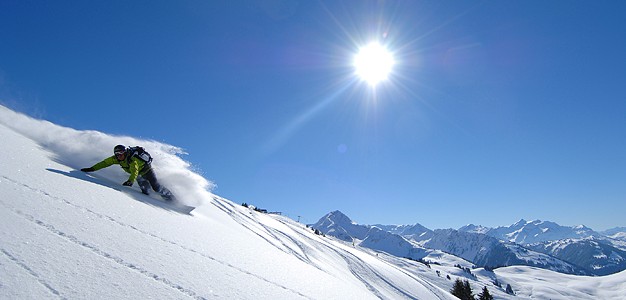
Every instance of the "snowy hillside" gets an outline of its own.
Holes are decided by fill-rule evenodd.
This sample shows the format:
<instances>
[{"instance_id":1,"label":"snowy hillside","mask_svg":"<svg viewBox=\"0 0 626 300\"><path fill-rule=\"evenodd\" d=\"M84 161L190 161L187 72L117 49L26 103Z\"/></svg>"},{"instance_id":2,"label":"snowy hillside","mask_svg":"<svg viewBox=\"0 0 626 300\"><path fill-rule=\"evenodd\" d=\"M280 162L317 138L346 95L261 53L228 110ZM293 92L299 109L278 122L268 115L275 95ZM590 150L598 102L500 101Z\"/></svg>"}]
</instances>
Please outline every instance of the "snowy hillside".
<instances>
[{"instance_id":1,"label":"snowy hillside","mask_svg":"<svg viewBox=\"0 0 626 300\"><path fill-rule=\"evenodd\" d=\"M610 245L600 240L591 238L585 239L567 239L526 245L527 248L544 253L548 253L553 256L561 259L566 260L583 267L591 274L600 275L609 275L620 271L626 269L626 251L621 250Z\"/></svg>"},{"instance_id":2,"label":"snowy hillside","mask_svg":"<svg viewBox=\"0 0 626 300\"><path fill-rule=\"evenodd\" d=\"M495 273L498 277L507 278L507 284L518 287L515 291L517 297L528 299L574 299L578 300L619 299L624 299L624 294L626 290L626 272L600 277L591 277L568 275L563 274L530 267L508 267L496 269Z\"/></svg>"},{"instance_id":3,"label":"snowy hillside","mask_svg":"<svg viewBox=\"0 0 626 300\"><path fill-rule=\"evenodd\" d=\"M4 146L0 166L0 299L48 299L52 298L85 299L99 298L116 299L182 299L186 298L269 299L452 299L446 288L437 287L414 274L357 249L315 234L303 225L284 217L263 214L252 211L209 193L184 194L185 184L192 187L206 183L190 176L182 179L189 182L167 182L185 201L198 203L199 207L190 215L178 213L162 202L120 186L126 177L101 177L97 171L94 177L75 171L75 167L91 165L94 161L90 155L66 156L69 150L52 152L45 143L38 143L10 129L5 125L0 125L0 135ZM30 128L26 135L44 137L49 133L63 140L74 134L72 143L67 143L68 148L85 147L97 138L113 139L100 133L75 131L48 123L28 119L5 110L0 112L0 124L20 124L20 128ZM167 166L159 166L158 173L167 177ZM183 167L176 172L187 173Z\"/></svg>"},{"instance_id":4,"label":"snowy hillside","mask_svg":"<svg viewBox=\"0 0 626 300\"><path fill-rule=\"evenodd\" d=\"M188 299L454 299L449 292L455 279L468 279L476 294L485 286L498 299L621 299L626 288L626 272L603 277L571 276L528 267L499 268L493 272L480 268L472 269L470 262L434 249L424 252L422 261L407 259L326 236L317 235L309 228L288 218L256 212L210 193L211 183L190 170L190 165L175 155L180 149L159 143L66 128L20 115L0 106L0 137L3 143L3 154L0 159L0 299ZM75 170L107 156L118 141L127 144L149 145L160 177L185 203L199 206L190 214L184 214L158 200L121 186L126 177L112 167L89 175ZM376 244L375 237L386 238L378 228L368 242ZM511 285L517 296L504 293L505 285Z\"/></svg>"}]
</instances>

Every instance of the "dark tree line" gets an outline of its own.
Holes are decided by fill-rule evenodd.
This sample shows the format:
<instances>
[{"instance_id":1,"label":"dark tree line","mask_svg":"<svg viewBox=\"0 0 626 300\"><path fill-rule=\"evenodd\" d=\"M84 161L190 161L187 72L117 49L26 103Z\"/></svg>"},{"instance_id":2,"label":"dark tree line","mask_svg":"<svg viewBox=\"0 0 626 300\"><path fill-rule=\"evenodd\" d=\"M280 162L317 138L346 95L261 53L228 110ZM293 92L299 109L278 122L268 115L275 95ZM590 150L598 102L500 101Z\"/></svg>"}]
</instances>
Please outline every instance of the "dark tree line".
<instances>
[{"instance_id":1,"label":"dark tree line","mask_svg":"<svg viewBox=\"0 0 626 300\"><path fill-rule=\"evenodd\" d=\"M451 291L450 292L455 296L462 300L475 300L473 292L468 280L461 281L458 277L455 282ZM490 293L486 286L485 286L480 294L477 295L479 300L493 300L494 298Z\"/></svg>"}]
</instances>

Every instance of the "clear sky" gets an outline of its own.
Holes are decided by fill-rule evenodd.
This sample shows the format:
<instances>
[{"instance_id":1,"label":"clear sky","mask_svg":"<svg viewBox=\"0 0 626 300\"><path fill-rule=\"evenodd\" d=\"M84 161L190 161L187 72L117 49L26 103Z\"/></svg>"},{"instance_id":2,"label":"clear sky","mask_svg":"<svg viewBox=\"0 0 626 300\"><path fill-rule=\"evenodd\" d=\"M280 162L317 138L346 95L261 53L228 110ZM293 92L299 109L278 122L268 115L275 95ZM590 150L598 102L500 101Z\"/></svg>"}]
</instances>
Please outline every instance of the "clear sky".
<instances>
[{"instance_id":1,"label":"clear sky","mask_svg":"<svg viewBox=\"0 0 626 300\"><path fill-rule=\"evenodd\" d=\"M509 225L522 218L549 220L565 225L585 224L597 230L626 225L626 31L625 1L281 1L21 1L0 1L0 103L18 111L68 127L157 140L186 149L186 159L218 186L213 192L236 202L245 202L312 223L330 211L340 210L360 224L421 224L429 228L456 228L469 223L491 226ZM387 79L372 87L356 75L353 62L359 49L375 40L392 53L395 64Z\"/></svg>"}]
</instances>

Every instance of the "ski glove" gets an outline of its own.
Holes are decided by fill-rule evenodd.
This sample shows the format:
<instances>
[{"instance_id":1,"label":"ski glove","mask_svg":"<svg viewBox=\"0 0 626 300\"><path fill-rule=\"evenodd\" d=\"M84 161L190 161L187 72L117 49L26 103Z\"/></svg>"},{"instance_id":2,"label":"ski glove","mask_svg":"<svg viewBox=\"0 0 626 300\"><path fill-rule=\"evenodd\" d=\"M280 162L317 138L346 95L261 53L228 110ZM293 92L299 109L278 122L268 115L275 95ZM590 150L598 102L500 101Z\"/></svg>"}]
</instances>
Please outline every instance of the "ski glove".
<instances>
[{"instance_id":1,"label":"ski glove","mask_svg":"<svg viewBox=\"0 0 626 300\"><path fill-rule=\"evenodd\" d=\"M129 187L133 185L133 182L129 181L124 182L122 185L127 186L129 186Z\"/></svg>"},{"instance_id":2,"label":"ski glove","mask_svg":"<svg viewBox=\"0 0 626 300\"><path fill-rule=\"evenodd\" d=\"M81 171L86 172L91 172L95 171L94 168L90 167L88 168L82 168Z\"/></svg>"}]
</instances>

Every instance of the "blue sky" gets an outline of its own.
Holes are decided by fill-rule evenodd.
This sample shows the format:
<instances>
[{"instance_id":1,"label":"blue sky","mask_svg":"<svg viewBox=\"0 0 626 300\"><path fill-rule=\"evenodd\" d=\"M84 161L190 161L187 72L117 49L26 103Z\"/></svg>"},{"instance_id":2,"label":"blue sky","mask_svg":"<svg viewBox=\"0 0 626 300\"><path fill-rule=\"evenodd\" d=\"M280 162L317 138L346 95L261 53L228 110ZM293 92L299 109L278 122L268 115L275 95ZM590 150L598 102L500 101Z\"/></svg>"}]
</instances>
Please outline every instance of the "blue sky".
<instances>
[{"instance_id":1,"label":"blue sky","mask_svg":"<svg viewBox=\"0 0 626 300\"><path fill-rule=\"evenodd\" d=\"M510 225L521 218L551 220L564 225L584 224L598 230L625 225L623 215L626 210L626 24L623 20L626 2L614 1L147 1L8 1L0 2L0 103L13 109L71 128L153 139L184 148L189 153L184 158L218 186L213 192L236 202L247 202L312 223L331 210L341 210L360 224L421 224L430 228L455 228L470 223L488 226ZM360 47L377 40L393 53L396 63L389 79L372 88L355 76L352 62Z\"/></svg>"}]
</instances>

